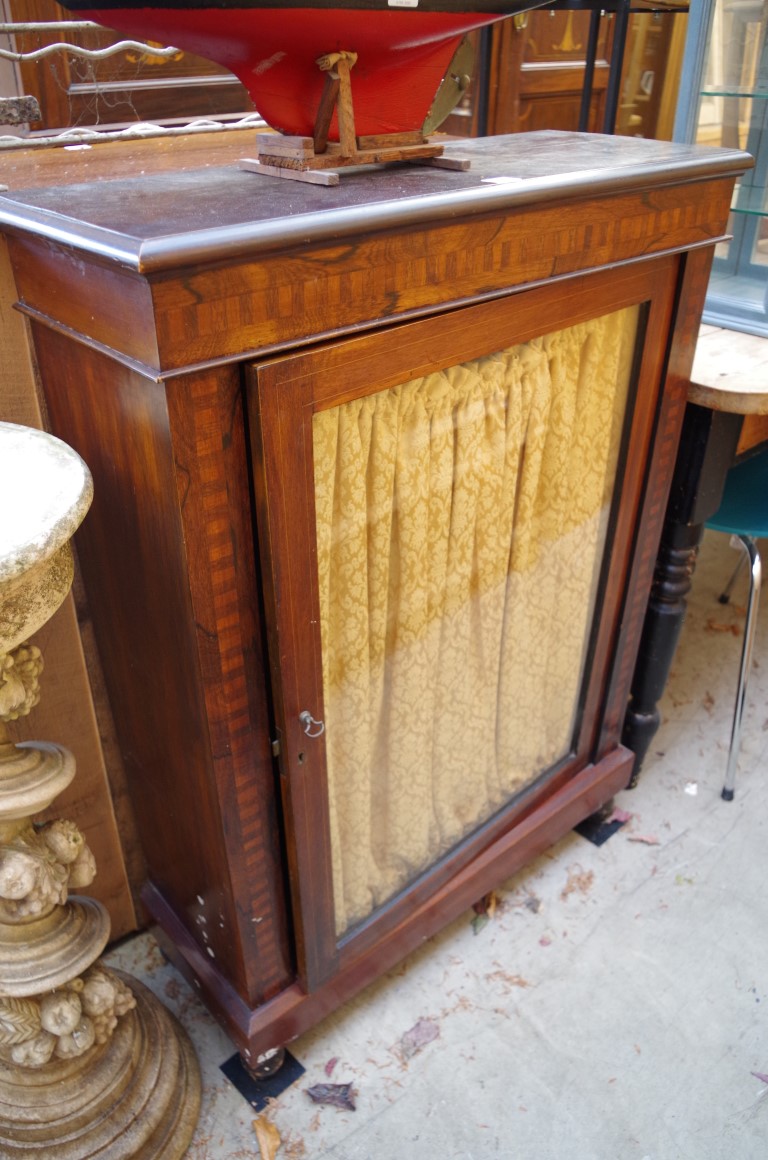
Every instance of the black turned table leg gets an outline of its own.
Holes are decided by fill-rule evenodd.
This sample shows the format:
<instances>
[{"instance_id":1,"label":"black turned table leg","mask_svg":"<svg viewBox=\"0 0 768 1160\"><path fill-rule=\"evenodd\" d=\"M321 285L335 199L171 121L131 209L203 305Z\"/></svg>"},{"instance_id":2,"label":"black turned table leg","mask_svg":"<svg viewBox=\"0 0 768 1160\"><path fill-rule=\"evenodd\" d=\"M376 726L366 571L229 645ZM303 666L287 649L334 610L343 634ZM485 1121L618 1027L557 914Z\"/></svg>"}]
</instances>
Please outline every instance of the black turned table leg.
<instances>
[{"instance_id":1,"label":"black turned table leg","mask_svg":"<svg viewBox=\"0 0 768 1160\"><path fill-rule=\"evenodd\" d=\"M686 412L660 547L640 644L621 741L637 755L631 785L635 785L644 760L660 722L658 703L665 689L686 611L686 597L690 590L697 552L706 521L718 509L727 472L734 460L743 418L738 415L714 411L690 403Z\"/></svg>"},{"instance_id":2,"label":"black turned table leg","mask_svg":"<svg viewBox=\"0 0 768 1160\"><path fill-rule=\"evenodd\" d=\"M686 611L686 598L690 589L698 547L704 531L703 523L690 526L667 522L663 532L639 649L628 708L623 727L622 742L637 755L630 787L634 786L647 751L660 724L658 705L666 685Z\"/></svg>"}]
</instances>

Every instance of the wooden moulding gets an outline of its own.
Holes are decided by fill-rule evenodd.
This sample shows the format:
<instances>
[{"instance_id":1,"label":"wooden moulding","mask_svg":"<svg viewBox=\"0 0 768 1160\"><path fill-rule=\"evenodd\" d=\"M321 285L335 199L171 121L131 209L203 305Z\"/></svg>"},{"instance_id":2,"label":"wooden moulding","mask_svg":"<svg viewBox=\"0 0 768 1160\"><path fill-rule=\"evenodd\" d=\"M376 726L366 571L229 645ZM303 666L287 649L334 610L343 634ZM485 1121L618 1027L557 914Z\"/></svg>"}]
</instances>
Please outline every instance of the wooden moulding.
<instances>
[{"instance_id":1,"label":"wooden moulding","mask_svg":"<svg viewBox=\"0 0 768 1160\"><path fill-rule=\"evenodd\" d=\"M409 915L391 935L355 959L323 985L308 994L296 983L256 1009L250 1010L214 969L160 894L150 883L143 893L144 904L161 929L157 934L160 944L183 975L192 980L200 997L223 1025L247 1060L295 1039L406 956L500 882L513 875L628 784L635 755L619 746L597 764L587 766L558 792L489 847Z\"/></svg>"},{"instance_id":2,"label":"wooden moulding","mask_svg":"<svg viewBox=\"0 0 768 1160\"><path fill-rule=\"evenodd\" d=\"M691 217L703 244L719 240L717 211L726 213L731 194L725 182L705 186L708 198L692 206L678 187L659 190L650 215L643 194L631 193L608 201L598 197L580 202L575 222L563 204L542 207L526 214L525 231L515 213L455 221L449 218L433 226L323 244L309 244L298 254L271 253L258 262L237 262L224 269L199 268L183 278L152 280L159 354L164 368L182 366L225 347L261 353L303 340L309 319L318 327L313 337L325 338L358 327L361 315L372 326L429 314L487 296L509 293L616 262L670 252L689 246ZM230 314L239 321L239 329L223 330L219 319Z\"/></svg>"},{"instance_id":3,"label":"wooden moulding","mask_svg":"<svg viewBox=\"0 0 768 1160\"><path fill-rule=\"evenodd\" d=\"M383 230L362 238L341 229L339 240L317 238L324 214L311 221L312 237L301 249L286 252L242 253L226 266L203 255L184 254L190 268L144 274L110 265L90 254L34 236L8 237L23 311L47 319L148 368L162 372L223 358L262 354L306 339L327 337L357 327L361 316L372 326L435 312L476 298L510 292L606 264L687 248L694 229L702 244L719 241L718 216L728 212L730 182L702 183L694 206L678 186L657 190L650 214L643 194L628 192L609 201L596 196L579 202L576 221L566 215L564 204L544 205L526 213L526 229L521 231L517 212L469 217L424 227L417 220L399 235ZM78 278L78 295L66 292L75 266L88 272ZM125 328L126 302L134 325ZM161 259L164 267L174 258L170 253ZM150 257L145 245L140 262Z\"/></svg>"}]
</instances>

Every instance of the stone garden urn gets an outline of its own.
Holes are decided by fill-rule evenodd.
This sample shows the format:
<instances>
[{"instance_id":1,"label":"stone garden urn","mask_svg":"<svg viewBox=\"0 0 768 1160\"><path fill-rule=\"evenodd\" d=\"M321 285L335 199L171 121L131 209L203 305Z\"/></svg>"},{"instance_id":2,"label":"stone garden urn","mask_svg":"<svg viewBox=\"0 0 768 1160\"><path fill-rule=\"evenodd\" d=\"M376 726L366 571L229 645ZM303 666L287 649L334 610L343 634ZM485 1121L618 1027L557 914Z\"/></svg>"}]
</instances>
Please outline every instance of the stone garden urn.
<instances>
[{"instance_id":1,"label":"stone garden urn","mask_svg":"<svg viewBox=\"0 0 768 1160\"><path fill-rule=\"evenodd\" d=\"M34 817L47 808L75 776L75 759L66 749L46 741L11 743L6 723L28 714L39 700L40 650L28 641L60 606L71 586L74 565L70 541L92 502L91 473L76 452L46 432L0 422L0 797L0 1155L5 1160L34 1156L60 1160L177 1158L185 1154L199 1114L200 1080L196 1056L184 1031L146 987L99 962L110 933L108 914L101 903L73 892L88 886L96 873L93 856L75 824L60 819L36 825Z\"/></svg>"}]
</instances>

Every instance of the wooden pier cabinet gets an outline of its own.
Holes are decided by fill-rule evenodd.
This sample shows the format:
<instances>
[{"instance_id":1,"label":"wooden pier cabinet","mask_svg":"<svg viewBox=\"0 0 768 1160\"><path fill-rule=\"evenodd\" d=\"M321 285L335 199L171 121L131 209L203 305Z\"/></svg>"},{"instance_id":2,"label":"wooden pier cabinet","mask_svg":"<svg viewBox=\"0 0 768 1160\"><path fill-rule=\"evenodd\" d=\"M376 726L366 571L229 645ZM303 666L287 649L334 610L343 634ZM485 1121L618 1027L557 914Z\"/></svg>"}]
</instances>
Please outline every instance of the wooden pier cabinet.
<instances>
[{"instance_id":1,"label":"wooden pier cabinet","mask_svg":"<svg viewBox=\"0 0 768 1160\"><path fill-rule=\"evenodd\" d=\"M22 309L29 319L53 430L82 454L94 474L95 500L76 543L149 868L144 900L164 944L251 1064L309 1027L628 785L634 756L619 739L651 579L713 248L724 235L734 180L751 162L742 152L602 136L544 132L456 143L447 150L472 159L466 173L411 164L346 174L334 189L242 173L235 165L8 193L0 201Z\"/></svg>"}]
</instances>

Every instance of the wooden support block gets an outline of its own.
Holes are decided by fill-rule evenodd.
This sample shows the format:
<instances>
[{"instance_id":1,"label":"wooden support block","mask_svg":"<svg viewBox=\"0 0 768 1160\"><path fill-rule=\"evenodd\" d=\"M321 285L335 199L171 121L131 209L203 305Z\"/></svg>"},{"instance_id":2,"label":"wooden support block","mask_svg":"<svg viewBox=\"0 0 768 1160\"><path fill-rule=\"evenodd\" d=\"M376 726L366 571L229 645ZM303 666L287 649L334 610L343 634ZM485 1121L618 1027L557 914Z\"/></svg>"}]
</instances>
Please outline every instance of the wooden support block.
<instances>
[{"instance_id":1,"label":"wooden support block","mask_svg":"<svg viewBox=\"0 0 768 1160\"><path fill-rule=\"evenodd\" d=\"M362 136L358 138L358 149L363 150L430 144L420 131Z\"/></svg>"},{"instance_id":2,"label":"wooden support block","mask_svg":"<svg viewBox=\"0 0 768 1160\"><path fill-rule=\"evenodd\" d=\"M350 159L341 157L335 158L333 163L337 165L364 165L398 163L396 162L431 160L439 158L443 150L443 145L426 145L360 150Z\"/></svg>"},{"instance_id":3,"label":"wooden support block","mask_svg":"<svg viewBox=\"0 0 768 1160\"><path fill-rule=\"evenodd\" d=\"M437 156L429 159L424 162L435 167L456 171L468 171L471 167L471 161L466 158L457 158L441 156Z\"/></svg>"},{"instance_id":4,"label":"wooden support block","mask_svg":"<svg viewBox=\"0 0 768 1160\"><path fill-rule=\"evenodd\" d=\"M277 133L259 133L256 137L259 156L282 156L299 159L312 158L315 152L313 137L288 136Z\"/></svg>"},{"instance_id":5,"label":"wooden support block","mask_svg":"<svg viewBox=\"0 0 768 1160\"><path fill-rule=\"evenodd\" d=\"M315 164L315 158L298 158L290 156L283 156L267 154L260 154L258 158L259 163L263 165L270 165L274 167L299 171L307 170L317 168L330 168L330 164Z\"/></svg>"},{"instance_id":6,"label":"wooden support block","mask_svg":"<svg viewBox=\"0 0 768 1160\"><path fill-rule=\"evenodd\" d=\"M255 159L239 159L238 166L241 170L285 179L326 186L334 186L339 184L339 174L329 170L296 169L287 166L267 164Z\"/></svg>"}]
</instances>

